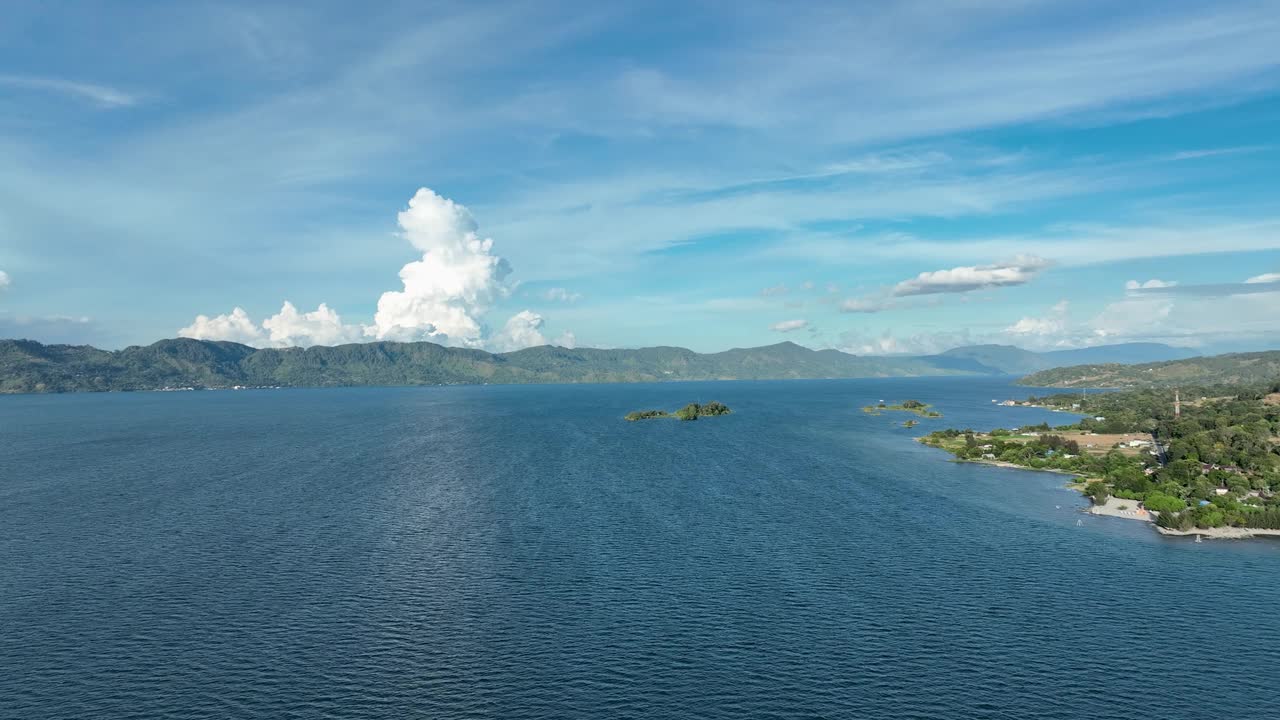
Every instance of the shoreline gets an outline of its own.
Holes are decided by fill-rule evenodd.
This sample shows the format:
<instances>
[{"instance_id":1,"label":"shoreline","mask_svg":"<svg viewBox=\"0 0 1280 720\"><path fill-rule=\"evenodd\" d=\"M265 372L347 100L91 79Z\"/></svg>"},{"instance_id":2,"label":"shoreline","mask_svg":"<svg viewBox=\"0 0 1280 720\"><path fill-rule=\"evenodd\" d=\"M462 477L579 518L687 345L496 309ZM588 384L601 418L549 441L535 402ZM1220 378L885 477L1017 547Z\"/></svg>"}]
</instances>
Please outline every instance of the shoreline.
<instances>
[{"instance_id":1,"label":"shoreline","mask_svg":"<svg viewBox=\"0 0 1280 720\"><path fill-rule=\"evenodd\" d=\"M1154 526L1156 514L1138 507L1138 501L1119 498L1109 496L1106 502L1100 505L1092 503L1083 511L1092 515L1142 521L1150 523Z\"/></svg>"},{"instance_id":2,"label":"shoreline","mask_svg":"<svg viewBox=\"0 0 1280 720\"><path fill-rule=\"evenodd\" d=\"M1202 536L1207 539L1248 539L1262 537L1280 537L1280 530L1263 528L1235 527L1197 528L1185 531L1153 526L1161 535L1172 536Z\"/></svg>"},{"instance_id":3,"label":"shoreline","mask_svg":"<svg viewBox=\"0 0 1280 720\"><path fill-rule=\"evenodd\" d=\"M1237 527L1195 528L1186 531L1160 527L1154 522L1157 514L1137 507L1138 501L1109 496L1104 504L1098 505L1091 502L1081 512L1101 517L1109 517L1146 522L1162 536L1179 537L1200 536L1206 539L1251 539L1265 537L1280 537L1280 529ZM981 459L962 459L952 455L951 462L977 464L1035 472L1047 472L1079 479L1085 476L1055 468L1036 468L999 460ZM922 437L915 440L928 447L950 453L946 448L924 443ZM1079 490L1085 483L1070 483L1066 486ZM1119 508L1121 503L1132 504L1132 507Z\"/></svg>"},{"instance_id":4,"label":"shoreline","mask_svg":"<svg viewBox=\"0 0 1280 720\"><path fill-rule=\"evenodd\" d=\"M1080 474L1069 471L1056 468L1037 468L1020 465L1006 461L985 459L963 459L952 456L952 462L961 463L980 464L1013 469L1035 472L1043 472L1069 476L1076 478L1084 478ZM921 444L945 451L947 449L927 444L922 442Z\"/></svg>"}]
</instances>

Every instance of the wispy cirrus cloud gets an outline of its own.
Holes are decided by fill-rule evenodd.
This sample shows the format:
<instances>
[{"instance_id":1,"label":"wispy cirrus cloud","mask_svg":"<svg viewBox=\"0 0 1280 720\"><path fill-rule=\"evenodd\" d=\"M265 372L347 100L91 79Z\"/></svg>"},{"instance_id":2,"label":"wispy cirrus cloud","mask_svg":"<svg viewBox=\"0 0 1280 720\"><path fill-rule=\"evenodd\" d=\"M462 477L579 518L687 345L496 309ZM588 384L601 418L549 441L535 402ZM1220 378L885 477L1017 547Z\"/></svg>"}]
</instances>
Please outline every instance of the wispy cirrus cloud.
<instances>
[{"instance_id":1,"label":"wispy cirrus cloud","mask_svg":"<svg viewBox=\"0 0 1280 720\"><path fill-rule=\"evenodd\" d=\"M871 314L881 312L892 308L894 305L889 299L865 298L850 298L841 302L839 306L840 311L846 313L862 313Z\"/></svg>"},{"instance_id":2,"label":"wispy cirrus cloud","mask_svg":"<svg viewBox=\"0 0 1280 720\"><path fill-rule=\"evenodd\" d=\"M1135 291L1157 289L1164 289L1177 286L1178 283L1174 281L1168 281L1157 279L1151 279L1143 282L1132 280L1126 282L1125 289L1131 291Z\"/></svg>"},{"instance_id":3,"label":"wispy cirrus cloud","mask_svg":"<svg viewBox=\"0 0 1280 720\"><path fill-rule=\"evenodd\" d=\"M813 233L794 238L783 244L761 250L762 257L808 258L830 264L862 264L868 258L906 260L928 257L962 262L973 257L1012 257L1023 254L1045 258L1057 265L1075 267L1142 259L1225 253L1268 251L1279 249L1280 215L1250 219L1175 215L1160 222L1125 224L1081 223L1048 225L1042 231L1013 234L987 234L971 237L941 239L901 231L849 236Z\"/></svg>"},{"instance_id":4,"label":"wispy cirrus cloud","mask_svg":"<svg viewBox=\"0 0 1280 720\"><path fill-rule=\"evenodd\" d=\"M33 339L48 343L85 344L101 342L105 337L101 327L89 316L33 315L0 311L0 338Z\"/></svg>"},{"instance_id":5,"label":"wispy cirrus cloud","mask_svg":"<svg viewBox=\"0 0 1280 720\"><path fill-rule=\"evenodd\" d=\"M1129 295L1136 297L1147 296L1173 296L1177 295L1192 296L1217 297L1274 293L1280 293L1280 273L1268 273L1251 277L1241 282L1220 283L1183 284L1155 280L1140 284L1132 280L1125 285Z\"/></svg>"},{"instance_id":6,"label":"wispy cirrus cloud","mask_svg":"<svg viewBox=\"0 0 1280 720\"><path fill-rule=\"evenodd\" d=\"M729 22L715 7L689 6L674 29L665 11L625 4L590 10L554 4L440 6L427 17L387 5L363 12L357 25L341 6L314 5L246 11L223 23L194 23L150 43L127 31L142 18L126 10L89 18L114 25L94 47L76 46L80 66L97 68L92 79L71 75L52 44L31 65L58 68L58 77L7 76L7 85L122 110L155 95L168 99L143 126L106 125L82 147L68 147L64 130L32 122L28 136L0 140L0 193L7 197L3 243L25 272L31 258L107 279L104 293L128 299L160 248L172 260L166 282L211 293L276 281L268 302L235 296L245 307L275 309L283 296L315 303L327 283L363 288L382 282L379 252L396 258L385 210L416 185L475 190L470 198L525 279L561 286L585 275L643 273L663 252L721 242L721 252L698 259L716 270L743 257L843 264L936 258L937 268L1029 253L1068 265L1201 252L1275 248L1275 219L1152 223L1150 227L1053 226L1004 235L966 223L1035 210L1069 199L1162 187L1165 178L1113 164L1040 163L1018 143L969 154L955 133L1030 124L1106 123L1106 117L1183 110L1268 95L1276 89L1274 41L1280 22L1267 3L1131 4L1118 13L1087 13L1068 24L1046 5L914 2L878 5L813 2L800 9L751 4ZM591 53L647 24L672 30L666 43L631 54ZM122 323L176 328L208 300L201 297L172 320L138 322L156 315L147 302L120 300ZM717 294L752 294L763 282L731 287L735 273L707 272ZM147 95L86 80L134 77L147 68ZM951 237L932 236L925 221L941 217L962 230ZM367 321L376 291L360 304L341 303L344 312ZM1185 150L1183 160L1247 150L1243 147ZM183 90L207 84L200 102L183 103ZM79 188L80 203L65 205L68 187ZM177 54L186 47L205 48L200 56ZM272 271L303 264L309 273ZM187 66L202 70L194 85Z\"/></svg>"},{"instance_id":7,"label":"wispy cirrus cloud","mask_svg":"<svg viewBox=\"0 0 1280 720\"><path fill-rule=\"evenodd\" d=\"M105 85L82 82L60 78L23 75L0 74L0 86L6 86L17 89L53 93L88 102L105 109L128 107L136 104L141 100L138 95Z\"/></svg>"},{"instance_id":8,"label":"wispy cirrus cloud","mask_svg":"<svg viewBox=\"0 0 1280 720\"><path fill-rule=\"evenodd\" d=\"M1214 157L1248 154L1273 150L1273 146L1265 145L1199 149L1195 150L1188 150L1176 152L1168 156L1168 159L1176 161L1191 160Z\"/></svg>"},{"instance_id":9,"label":"wispy cirrus cloud","mask_svg":"<svg viewBox=\"0 0 1280 720\"><path fill-rule=\"evenodd\" d=\"M776 332L787 333L806 328L809 324L808 320L800 319L795 319L791 320L781 321L770 326L770 329Z\"/></svg>"},{"instance_id":10,"label":"wispy cirrus cloud","mask_svg":"<svg viewBox=\"0 0 1280 720\"><path fill-rule=\"evenodd\" d=\"M572 292L562 287L554 287L548 289L541 294L542 298L548 301L557 302L574 303L581 299L582 295L576 292Z\"/></svg>"}]
</instances>

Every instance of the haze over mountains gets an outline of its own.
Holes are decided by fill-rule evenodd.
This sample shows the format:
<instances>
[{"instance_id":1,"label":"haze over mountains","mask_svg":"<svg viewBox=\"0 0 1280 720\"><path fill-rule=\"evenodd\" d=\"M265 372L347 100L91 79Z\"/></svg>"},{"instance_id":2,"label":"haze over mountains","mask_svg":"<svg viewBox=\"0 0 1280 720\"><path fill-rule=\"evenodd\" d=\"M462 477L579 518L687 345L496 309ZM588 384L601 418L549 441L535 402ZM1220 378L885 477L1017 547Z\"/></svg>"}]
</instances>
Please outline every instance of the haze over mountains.
<instances>
[{"instance_id":1,"label":"haze over mountains","mask_svg":"<svg viewBox=\"0 0 1280 720\"><path fill-rule=\"evenodd\" d=\"M836 350L813 350L791 342L705 354L682 348L601 349L542 346L502 354L428 343L379 342L306 348L260 349L236 343L181 338L109 352L86 346L48 345L26 340L0 340L0 392L17 393L274 386L297 387L513 383L640 382L686 380L839 378L947 375L1014 375L1073 364L1175 359L1191 355L1189 350L1157 344L1127 344L1042 353L1001 345L968 346L929 356L856 356Z\"/></svg>"},{"instance_id":2,"label":"haze over mountains","mask_svg":"<svg viewBox=\"0 0 1280 720\"><path fill-rule=\"evenodd\" d=\"M1071 388L1087 387L1126 388L1171 387L1197 385L1242 385L1273 384L1280 380L1280 350L1266 352L1234 353L1169 361L1134 364L1087 364L1043 370L1024 377L1019 382L1025 385Z\"/></svg>"}]
</instances>

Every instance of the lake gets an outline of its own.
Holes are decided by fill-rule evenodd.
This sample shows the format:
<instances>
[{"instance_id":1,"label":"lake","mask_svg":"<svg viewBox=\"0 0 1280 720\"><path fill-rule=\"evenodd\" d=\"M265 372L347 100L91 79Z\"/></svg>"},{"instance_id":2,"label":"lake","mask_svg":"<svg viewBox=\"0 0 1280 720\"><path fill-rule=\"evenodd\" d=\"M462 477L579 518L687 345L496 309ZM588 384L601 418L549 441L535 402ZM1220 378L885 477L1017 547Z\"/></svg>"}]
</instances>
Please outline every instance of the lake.
<instances>
[{"instance_id":1,"label":"lake","mask_svg":"<svg viewBox=\"0 0 1280 720\"><path fill-rule=\"evenodd\" d=\"M1085 502L1056 475L957 463L911 439L932 429L1070 422L1069 416L989 402L1029 393L1003 379L930 379L284 390L0 397L0 718L1135 718L1274 717L1280 640L1280 541L1193 541L1161 537L1143 523L1081 514ZM735 414L693 422L620 420L627 411L723 400ZM905 413L864 414L862 405L912 398L932 403L946 417L904 429Z\"/></svg>"}]
</instances>

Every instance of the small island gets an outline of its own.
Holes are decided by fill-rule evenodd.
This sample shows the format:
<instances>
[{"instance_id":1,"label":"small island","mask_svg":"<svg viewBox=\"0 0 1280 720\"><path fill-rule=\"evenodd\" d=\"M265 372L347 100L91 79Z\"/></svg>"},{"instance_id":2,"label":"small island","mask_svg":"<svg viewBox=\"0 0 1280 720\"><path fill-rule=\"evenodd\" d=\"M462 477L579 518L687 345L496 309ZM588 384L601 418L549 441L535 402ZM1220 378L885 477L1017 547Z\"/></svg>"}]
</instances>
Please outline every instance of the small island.
<instances>
[{"instance_id":1,"label":"small island","mask_svg":"<svg viewBox=\"0 0 1280 720\"><path fill-rule=\"evenodd\" d=\"M869 405L862 408L863 412L876 416L885 411L893 411L910 412L925 418L941 418L942 414L931 409L931 405L915 400L906 400L898 404L888 405L882 400L876 405Z\"/></svg>"},{"instance_id":2,"label":"small island","mask_svg":"<svg viewBox=\"0 0 1280 720\"><path fill-rule=\"evenodd\" d=\"M661 410L654 410L634 411L627 414L624 419L630 422L658 418L674 418L683 421L694 421L702 417L710 417L730 414L731 410L722 403L714 401L705 404L691 403L671 413Z\"/></svg>"}]
</instances>

